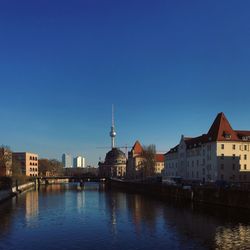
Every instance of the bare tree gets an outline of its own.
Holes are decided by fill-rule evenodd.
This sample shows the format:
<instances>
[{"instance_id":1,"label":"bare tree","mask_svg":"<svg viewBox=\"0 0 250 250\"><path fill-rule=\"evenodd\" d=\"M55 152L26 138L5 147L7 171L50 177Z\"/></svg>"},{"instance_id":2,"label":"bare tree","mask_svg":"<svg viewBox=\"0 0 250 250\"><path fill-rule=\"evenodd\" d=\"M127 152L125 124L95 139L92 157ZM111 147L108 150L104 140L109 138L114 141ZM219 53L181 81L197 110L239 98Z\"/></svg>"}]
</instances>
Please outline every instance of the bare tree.
<instances>
[{"instance_id":1,"label":"bare tree","mask_svg":"<svg viewBox=\"0 0 250 250\"><path fill-rule=\"evenodd\" d=\"M143 147L142 157L143 157L142 167L141 172L142 170L142 177L144 178L148 177L153 176L155 175L156 153L156 149L155 145L151 144L151 145Z\"/></svg>"},{"instance_id":2,"label":"bare tree","mask_svg":"<svg viewBox=\"0 0 250 250\"><path fill-rule=\"evenodd\" d=\"M22 170L22 166L20 162L21 161L19 161L14 158L12 160L12 173L13 177L17 177L23 175Z\"/></svg>"},{"instance_id":3,"label":"bare tree","mask_svg":"<svg viewBox=\"0 0 250 250\"><path fill-rule=\"evenodd\" d=\"M53 159L52 160L48 159L39 159L39 175L46 175L46 172L49 173L54 176L57 175L62 175L63 171L63 168L62 163L57 160Z\"/></svg>"},{"instance_id":4,"label":"bare tree","mask_svg":"<svg viewBox=\"0 0 250 250\"><path fill-rule=\"evenodd\" d=\"M5 176L11 176L12 174L12 168L11 170L12 164L12 153L9 147L4 145L3 144L0 148L0 175Z\"/></svg>"}]
</instances>

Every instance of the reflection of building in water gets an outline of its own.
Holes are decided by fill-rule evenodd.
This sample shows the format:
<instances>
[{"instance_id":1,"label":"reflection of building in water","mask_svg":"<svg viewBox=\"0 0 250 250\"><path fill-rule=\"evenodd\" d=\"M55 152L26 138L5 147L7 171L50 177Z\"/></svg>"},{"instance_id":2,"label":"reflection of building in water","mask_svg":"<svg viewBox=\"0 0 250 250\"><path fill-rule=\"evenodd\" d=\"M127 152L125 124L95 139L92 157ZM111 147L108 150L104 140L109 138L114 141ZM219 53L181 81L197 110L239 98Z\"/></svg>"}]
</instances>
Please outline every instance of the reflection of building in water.
<instances>
[{"instance_id":1,"label":"reflection of building in water","mask_svg":"<svg viewBox=\"0 0 250 250\"><path fill-rule=\"evenodd\" d=\"M78 213L82 213L81 212L83 209L85 205L85 192L78 192L77 197L77 205Z\"/></svg>"},{"instance_id":2,"label":"reflection of building in water","mask_svg":"<svg viewBox=\"0 0 250 250\"><path fill-rule=\"evenodd\" d=\"M127 202L129 209L131 213L132 220L134 223L136 230L137 234L139 234L143 226L143 224L145 224L149 227L146 227L152 232L150 233L155 233L156 229L157 218L162 214L161 207L157 206L156 202L155 201L141 195L135 195L131 196L127 196Z\"/></svg>"},{"instance_id":3,"label":"reflection of building in water","mask_svg":"<svg viewBox=\"0 0 250 250\"><path fill-rule=\"evenodd\" d=\"M249 249L250 239L250 226L243 226L240 222L242 220L249 224L249 214L245 213L241 215L237 211L222 207L194 206L192 210L187 206L182 204L178 204L174 202L171 206L170 202L164 210L164 218L166 226L170 229L175 227L175 230L183 239L180 246L181 249L185 249L185 240L190 241L196 241L202 245L208 246L209 249Z\"/></svg>"},{"instance_id":4,"label":"reflection of building in water","mask_svg":"<svg viewBox=\"0 0 250 250\"><path fill-rule=\"evenodd\" d=\"M109 225L112 230L112 232L115 236L117 233L117 227L119 220L119 215L121 214L125 215L124 214L127 209L127 204L125 196L125 194L123 193L113 192L115 193L107 193L105 194L107 210L110 214L110 225Z\"/></svg>"},{"instance_id":5,"label":"reflection of building in water","mask_svg":"<svg viewBox=\"0 0 250 250\"><path fill-rule=\"evenodd\" d=\"M235 226L232 230L232 225L228 226L230 227L219 227L217 228L215 237L216 247L219 249L249 249L250 247L250 226L246 226L242 225Z\"/></svg>"},{"instance_id":6,"label":"reflection of building in water","mask_svg":"<svg viewBox=\"0 0 250 250\"><path fill-rule=\"evenodd\" d=\"M27 222L28 222L37 216L39 211L38 191L31 191L26 193L26 218Z\"/></svg>"}]
</instances>

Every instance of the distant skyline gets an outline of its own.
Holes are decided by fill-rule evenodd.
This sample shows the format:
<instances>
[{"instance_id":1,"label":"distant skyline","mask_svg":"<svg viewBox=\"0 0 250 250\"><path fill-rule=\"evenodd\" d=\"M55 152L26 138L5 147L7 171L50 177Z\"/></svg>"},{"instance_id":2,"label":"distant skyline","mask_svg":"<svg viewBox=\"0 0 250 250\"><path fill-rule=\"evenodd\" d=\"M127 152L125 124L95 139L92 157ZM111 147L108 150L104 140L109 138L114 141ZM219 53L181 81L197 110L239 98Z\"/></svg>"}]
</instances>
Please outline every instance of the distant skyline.
<instances>
[{"instance_id":1,"label":"distant skyline","mask_svg":"<svg viewBox=\"0 0 250 250\"><path fill-rule=\"evenodd\" d=\"M68 152L74 155L84 155L88 164L97 165L100 156L103 160L108 149L97 149L97 147L110 147L111 105L115 104L116 132L116 144L132 146L137 139L143 144L156 144L157 150L166 151L179 142L181 135L194 136L207 132L217 113L224 112L234 129L250 130L249 94L250 90L250 1L181 1L129 1L76 0L72 1L31 1L3 0L0 4L0 112L1 116L0 131L0 144L9 145L13 151L28 151L37 153L42 157L61 159L62 153Z\"/></svg>"}]
</instances>

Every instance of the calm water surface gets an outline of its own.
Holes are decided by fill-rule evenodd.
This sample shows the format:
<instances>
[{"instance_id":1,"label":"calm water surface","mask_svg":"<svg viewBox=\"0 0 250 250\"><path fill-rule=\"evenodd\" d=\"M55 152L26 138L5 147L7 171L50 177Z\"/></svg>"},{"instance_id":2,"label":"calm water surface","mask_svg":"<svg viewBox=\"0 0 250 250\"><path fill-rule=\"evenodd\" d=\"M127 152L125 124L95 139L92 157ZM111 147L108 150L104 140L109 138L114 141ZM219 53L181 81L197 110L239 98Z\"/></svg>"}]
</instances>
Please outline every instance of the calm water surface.
<instances>
[{"instance_id":1,"label":"calm water surface","mask_svg":"<svg viewBox=\"0 0 250 250\"><path fill-rule=\"evenodd\" d=\"M0 205L0 249L7 250L12 249L19 250L78 249L106 249L110 250L115 249L121 250L160 249L250 249L250 212L245 210L235 210L223 208L203 206L193 206L189 204L181 204L174 202L164 202L155 200L150 197L113 191L105 191L104 187L96 183L87 183L84 190L78 190L77 185L72 184L64 185L51 185L43 188L39 191L29 191L20 196Z\"/></svg>"}]
</instances>

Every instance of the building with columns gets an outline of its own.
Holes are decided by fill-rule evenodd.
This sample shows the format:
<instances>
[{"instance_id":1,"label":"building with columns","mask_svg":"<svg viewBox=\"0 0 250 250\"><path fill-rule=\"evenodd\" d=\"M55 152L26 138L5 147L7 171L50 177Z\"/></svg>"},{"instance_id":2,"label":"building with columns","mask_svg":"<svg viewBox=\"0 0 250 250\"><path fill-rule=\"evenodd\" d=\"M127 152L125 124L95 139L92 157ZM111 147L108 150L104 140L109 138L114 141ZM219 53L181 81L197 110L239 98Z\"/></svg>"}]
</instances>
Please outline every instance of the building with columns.
<instances>
[{"instance_id":1,"label":"building with columns","mask_svg":"<svg viewBox=\"0 0 250 250\"><path fill-rule=\"evenodd\" d=\"M165 175L169 177L180 177L187 180L194 180L206 182L222 181L237 182L250 182L250 131L242 130L234 130L231 126L224 113L219 113L207 133L194 138L182 136L179 144L171 149L165 155Z\"/></svg>"}]
</instances>

